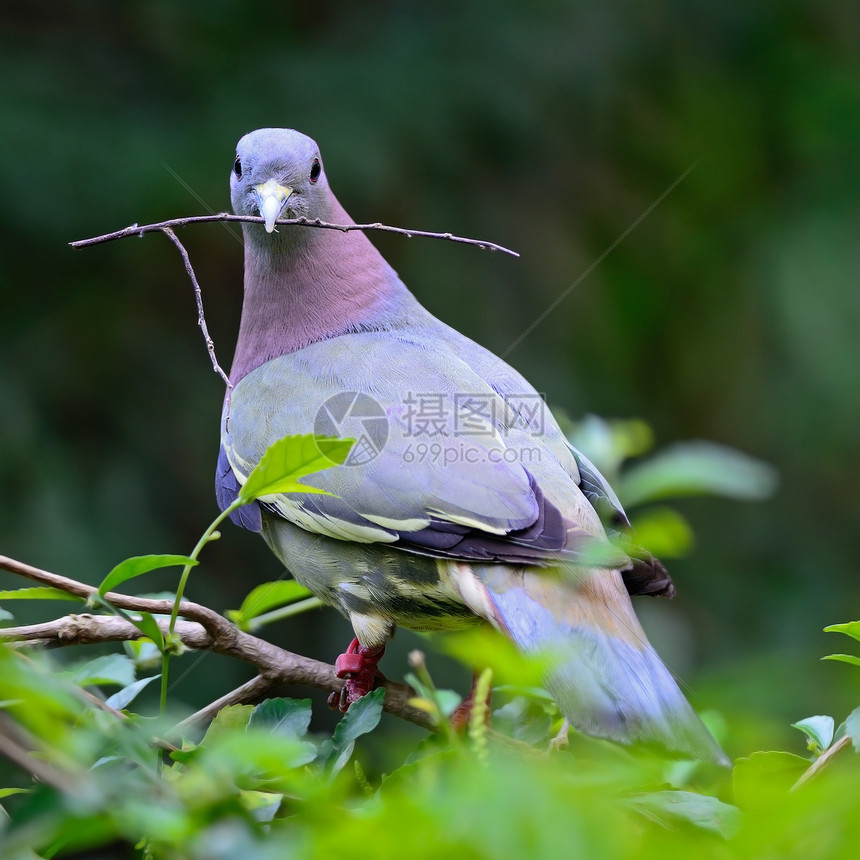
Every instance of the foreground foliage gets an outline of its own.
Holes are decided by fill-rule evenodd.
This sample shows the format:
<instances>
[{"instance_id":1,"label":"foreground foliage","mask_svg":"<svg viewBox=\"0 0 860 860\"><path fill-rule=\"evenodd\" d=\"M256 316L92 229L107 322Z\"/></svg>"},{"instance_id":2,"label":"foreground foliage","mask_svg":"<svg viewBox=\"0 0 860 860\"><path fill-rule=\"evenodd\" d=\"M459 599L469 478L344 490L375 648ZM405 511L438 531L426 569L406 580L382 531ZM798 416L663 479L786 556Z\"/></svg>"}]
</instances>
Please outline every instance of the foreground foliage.
<instances>
[{"instance_id":1,"label":"foreground foliage","mask_svg":"<svg viewBox=\"0 0 860 860\"><path fill-rule=\"evenodd\" d=\"M588 739L567 731L554 704L539 687L541 670L486 631L441 640L446 652L483 667L476 702L494 685L494 712L476 706L465 729L455 730L448 718L461 700L453 691L437 690L420 652L411 655L414 702L437 729L414 747L386 755L401 764L382 773L366 742L381 720L385 690L379 689L355 703L331 732L312 731L312 701L277 697L223 708L205 730L172 711L166 681L171 661L184 647L174 632L182 591L203 547L216 536L221 516L188 556L145 556L123 562L107 575L87 611L123 615L143 636L97 658L61 667L40 651L0 645L0 751L14 766L0 790L3 813L0 855L9 860L99 855L154 860L297 856L437 857L449 851L466 858L583 856L591 858L702 857L838 858L860 841L857 761L849 751L860 736L860 708L837 727L832 717L819 715L795 723L808 742L808 757L781 751L761 751L737 760L732 772ZM665 451L624 474L619 468L627 456L644 452L648 442L639 424L608 425L595 419L577 428L595 457L632 504L686 492L762 496L772 478L762 466L711 446ZM111 589L167 564L183 566L170 620L115 609L104 597ZM308 437L285 440L243 490L243 500L295 485L319 452ZM259 585L229 617L242 629L256 629L314 602L293 583ZM673 509L663 508L637 518L669 552L683 552L690 532ZM156 713L135 713L135 699L148 684L160 681L162 693ZM31 588L2 594L2 599L53 599L63 593ZM860 621L827 628L860 640ZM347 444L325 450L332 461L349 453ZM718 736L731 730L712 714L709 721ZM857 665L857 656L840 654L832 658Z\"/></svg>"},{"instance_id":2,"label":"foreground foliage","mask_svg":"<svg viewBox=\"0 0 860 860\"><path fill-rule=\"evenodd\" d=\"M118 857L185 858L331 856L347 849L348 856L437 856L449 849L464 857L576 856L606 858L667 857L837 857L860 838L856 790L857 766L852 755L796 790L791 788L811 762L786 752L762 752L739 760L730 776L692 763L674 762L574 736L568 749L548 751L547 737L556 717L548 702L518 695L493 714L494 730L474 721L464 736L445 731L424 741L389 775L366 773L354 748L378 725L384 691L379 689L352 706L331 735L310 733L310 701L278 698L222 710L199 742L189 740L162 719L127 713L124 719L81 698L80 689L42 658L3 649L0 653L4 682L6 735L36 749L35 783L20 779L3 793L12 818L3 835L3 858L64 857L70 852L113 845ZM121 706L131 685L107 700Z\"/></svg>"}]
</instances>

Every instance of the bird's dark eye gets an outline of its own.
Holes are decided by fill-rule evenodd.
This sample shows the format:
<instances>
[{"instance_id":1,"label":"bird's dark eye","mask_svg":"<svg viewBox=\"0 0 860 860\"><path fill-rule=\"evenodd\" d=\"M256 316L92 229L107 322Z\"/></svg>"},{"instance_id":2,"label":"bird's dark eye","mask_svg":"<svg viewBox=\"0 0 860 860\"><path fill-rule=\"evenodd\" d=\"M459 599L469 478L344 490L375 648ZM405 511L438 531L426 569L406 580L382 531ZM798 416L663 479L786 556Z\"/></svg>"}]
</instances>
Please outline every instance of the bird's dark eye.
<instances>
[{"instance_id":1,"label":"bird's dark eye","mask_svg":"<svg viewBox=\"0 0 860 860\"><path fill-rule=\"evenodd\" d=\"M321 165L319 159L315 158L313 161L310 173L310 179L311 183L316 183L320 175L321 171Z\"/></svg>"},{"instance_id":2,"label":"bird's dark eye","mask_svg":"<svg viewBox=\"0 0 860 860\"><path fill-rule=\"evenodd\" d=\"M242 174L242 169L241 160L239 156L237 156L233 166L233 171L238 178L241 178Z\"/></svg>"}]
</instances>

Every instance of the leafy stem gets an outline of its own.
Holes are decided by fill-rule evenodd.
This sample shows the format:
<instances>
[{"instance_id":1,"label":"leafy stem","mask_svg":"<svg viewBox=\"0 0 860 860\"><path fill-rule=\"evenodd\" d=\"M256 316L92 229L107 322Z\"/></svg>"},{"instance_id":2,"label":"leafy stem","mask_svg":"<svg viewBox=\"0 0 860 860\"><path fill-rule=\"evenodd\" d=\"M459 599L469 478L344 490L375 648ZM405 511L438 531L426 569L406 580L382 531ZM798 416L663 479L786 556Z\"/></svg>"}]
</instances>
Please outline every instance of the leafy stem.
<instances>
[{"instance_id":1,"label":"leafy stem","mask_svg":"<svg viewBox=\"0 0 860 860\"><path fill-rule=\"evenodd\" d=\"M162 664L160 698L160 714L165 715L169 682L169 664L175 650L174 639L174 633L185 588L192 568L196 565L199 554L208 543L220 538L220 534L217 530L219 525L234 511L246 502L240 497L218 515L203 533L189 556L189 561L183 568L177 588L164 645L162 652Z\"/></svg>"},{"instance_id":2,"label":"leafy stem","mask_svg":"<svg viewBox=\"0 0 860 860\"><path fill-rule=\"evenodd\" d=\"M301 483L299 478L344 462L355 440L305 434L298 436L288 436L273 443L243 482L235 500L214 519L201 536L190 555L186 558L174 599L167 633L162 649L162 665L160 699L160 711L163 716L166 710L170 659L178 649L174 633L184 592L192 566L197 564L199 554L208 543L220 537L219 525L237 509L263 496L285 493L324 493L317 488ZM290 615L300 611L294 607Z\"/></svg>"}]
</instances>

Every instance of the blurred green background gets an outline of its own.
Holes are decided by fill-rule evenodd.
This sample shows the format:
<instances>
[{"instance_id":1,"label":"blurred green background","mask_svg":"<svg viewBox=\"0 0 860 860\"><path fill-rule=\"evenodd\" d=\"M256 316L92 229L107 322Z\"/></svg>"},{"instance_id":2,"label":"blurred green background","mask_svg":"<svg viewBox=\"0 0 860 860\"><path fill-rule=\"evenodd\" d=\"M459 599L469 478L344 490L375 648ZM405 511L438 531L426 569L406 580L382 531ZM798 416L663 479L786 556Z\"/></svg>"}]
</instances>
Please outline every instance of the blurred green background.
<instances>
[{"instance_id":1,"label":"blurred green background","mask_svg":"<svg viewBox=\"0 0 860 860\"><path fill-rule=\"evenodd\" d=\"M222 392L197 329L192 291L175 248L158 235L72 252L67 242L130 225L226 208L235 141L256 126L292 126L319 140L332 185L352 217L491 239L521 251L519 260L440 242L371 237L430 311L500 354L689 168L695 167L506 358L570 416L638 417L653 426L659 444L700 437L738 447L779 467L782 487L772 500L756 504L700 499L680 506L698 535L694 553L670 565L680 592L674 603L637 602L661 654L689 686L693 702L726 715L732 754L763 746L803 745L786 724L815 712L843 717L860 693L854 671L818 658L845 646L820 632L824 624L860 618L860 588L855 559L860 520L854 491L860 481L860 59L860 7L854 2L484 2L309 4L247 2L4 3L0 57L2 274L0 300L0 552L93 583L129 554L188 551L216 512L212 486ZM219 356L228 367L241 304L241 233L219 224L181 232L197 270ZM251 586L280 575L278 564L257 538L229 527L192 577L189 596L219 609L237 606ZM330 661L349 638L346 626L330 610L268 632L279 643ZM220 673L218 694L246 675L209 656L186 675L179 696L192 704ZM398 674L414 637L401 635L388 671ZM173 579L152 575L149 588L169 587ZM45 605L15 614L40 618Z\"/></svg>"}]
</instances>

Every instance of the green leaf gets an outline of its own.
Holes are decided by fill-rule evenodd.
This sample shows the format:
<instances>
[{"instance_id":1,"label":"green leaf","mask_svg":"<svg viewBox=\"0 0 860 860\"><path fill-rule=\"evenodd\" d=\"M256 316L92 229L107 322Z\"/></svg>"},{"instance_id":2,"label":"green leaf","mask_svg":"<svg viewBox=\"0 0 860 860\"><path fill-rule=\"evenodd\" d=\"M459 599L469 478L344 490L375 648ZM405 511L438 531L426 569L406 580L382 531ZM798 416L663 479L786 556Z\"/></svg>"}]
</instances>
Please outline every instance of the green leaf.
<instances>
[{"instance_id":1,"label":"green leaf","mask_svg":"<svg viewBox=\"0 0 860 860\"><path fill-rule=\"evenodd\" d=\"M274 698L265 700L254 708L248 723L248 728L260 728L268 731L273 734L296 738L300 738L307 734L312 714L312 704L310 699L297 700L286 698Z\"/></svg>"},{"instance_id":2,"label":"green leaf","mask_svg":"<svg viewBox=\"0 0 860 860\"><path fill-rule=\"evenodd\" d=\"M855 708L845 720L845 731L847 735L851 737L853 747L856 753L860 753L860 708Z\"/></svg>"},{"instance_id":3,"label":"green leaf","mask_svg":"<svg viewBox=\"0 0 860 860\"><path fill-rule=\"evenodd\" d=\"M577 546L577 564L584 566L605 567L621 567L627 564L628 558L625 552L614 543L603 538L585 537ZM546 575L553 575L549 570Z\"/></svg>"},{"instance_id":4,"label":"green leaf","mask_svg":"<svg viewBox=\"0 0 860 860\"><path fill-rule=\"evenodd\" d=\"M729 838L737 832L740 822L740 812L737 807L724 803L714 797L687 791L675 790L666 790L645 793L631 797L628 802L632 807L648 818L665 826L681 821L689 823L699 828L717 833L725 838Z\"/></svg>"},{"instance_id":5,"label":"green leaf","mask_svg":"<svg viewBox=\"0 0 860 860\"><path fill-rule=\"evenodd\" d=\"M821 658L823 660L829 660L847 663L856 666L860 666L860 657L844 654L830 654L832 655L827 655Z\"/></svg>"},{"instance_id":6,"label":"green leaf","mask_svg":"<svg viewBox=\"0 0 860 860\"><path fill-rule=\"evenodd\" d=\"M157 554L132 557L121 562L111 570L99 586L98 593L102 596L123 582L154 570L174 566L197 565L197 561L184 555Z\"/></svg>"},{"instance_id":7,"label":"green leaf","mask_svg":"<svg viewBox=\"0 0 860 860\"><path fill-rule=\"evenodd\" d=\"M571 442L607 477L614 480L622 463L628 458L640 456L648 451L653 445L653 433L646 423L638 419L609 421L594 415L588 415L576 425L571 436Z\"/></svg>"},{"instance_id":8,"label":"green leaf","mask_svg":"<svg viewBox=\"0 0 860 860\"><path fill-rule=\"evenodd\" d=\"M99 657L77 664L62 672L62 676L71 682L80 686L103 685L109 685L113 684L123 687L131 685L135 680L135 668L133 662L126 656L122 654L112 654Z\"/></svg>"},{"instance_id":9,"label":"green leaf","mask_svg":"<svg viewBox=\"0 0 860 860\"><path fill-rule=\"evenodd\" d=\"M555 661L551 653L524 654L506 637L487 625L459 632L436 636L432 641L433 645L477 671L489 666L501 685L506 683L529 687L542 687L547 673Z\"/></svg>"},{"instance_id":10,"label":"green leaf","mask_svg":"<svg viewBox=\"0 0 860 860\"><path fill-rule=\"evenodd\" d=\"M300 478L342 463L346 460L355 440L306 434L286 437L272 444L267 450L259 463L252 471L239 491L238 498L245 504L262 497L294 492L329 494L324 491L300 483Z\"/></svg>"},{"instance_id":11,"label":"green leaf","mask_svg":"<svg viewBox=\"0 0 860 860\"><path fill-rule=\"evenodd\" d=\"M141 612L139 619L131 619L133 624L146 636L147 636L161 653L164 649L164 637L162 631L153 615L147 612Z\"/></svg>"},{"instance_id":12,"label":"green leaf","mask_svg":"<svg viewBox=\"0 0 860 860\"><path fill-rule=\"evenodd\" d=\"M205 769L212 771L219 779L223 779L225 772L232 772L234 777L244 773L257 772L255 779L257 786L261 786L260 775L267 781L271 778L286 777L291 770L314 761L318 752L316 746L310 742L280 735L274 735L264 730L252 730L249 726L246 732L233 729L225 729L208 742L202 744L195 759Z\"/></svg>"},{"instance_id":13,"label":"green leaf","mask_svg":"<svg viewBox=\"0 0 860 860\"><path fill-rule=\"evenodd\" d=\"M847 635L856 640L860 641L860 621L853 621L851 622L835 624L823 628L824 632L838 632Z\"/></svg>"},{"instance_id":14,"label":"green leaf","mask_svg":"<svg viewBox=\"0 0 860 860\"><path fill-rule=\"evenodd\" d=\"M458 692L448 689L440 689L435 691L437 703L442 714L446 717L450 717L463 701L463 697Z\"/></svg>"},{"instance_id":15,"label":"green leaf","mask_svg":"<svg viewBox=\"0 0 860 860\"><path fill-rule=\"evenodd\" d=\"M53 600L68 600L82 602L83 598L68 593L57 588L45 586L36 586L17 589L0 591L0 600L26 599Z\"/></svg>"},{"instance_id":16,"label":"green leaf","mask_svg":"<svg viewBox=\"0 0 860 860\"><path fill-rule=\"evenodd\" d=\"M791 725L807 735L809 751L819 754L828 748L833 740L835 724L833 718L827 715L816 715L799 721Z\"/></svg>"},{"instance_id":17,"label":"green leaf","mask_svg":"<svg viewBox=\"0 0 860 860\"><path fill-rule=\"evenodd\" d=\"M250 790L241 790L239 792L243 807L249 811L255 820L261 823L271 823L283 800L284 794Z\"/></svg>"},{"instance_id":18,"label":"green leaf","mask_svg":"<svg viewBox=\"0 0 860 860\"><path fill-rule=\"evenodd\" d=\"M117 710L122 710L126 708L147 685L158 678L160 678L160 674L140 679L127 686L110 696L106 701L107 705Z\"/></svg>"},{"instance_id":19,"label":"green leaf","mask_svg":"<svg viewBox=\"0 0 860 860\"><path fill-rule=\"evenodd\" d=\"M226 706L219 711L209 726L199 746L220 739L221 736L229 734L237 729L245 729L248 725L250 719L255 708L251 705L237 704Z\"/></svg>"},{"instance_id":20,"label":"green leaf","mask_svg":"<svg viewBox=\"0 0 860 860\"><path fill-rule=\"evenodd\" d=\"M157 646L152 642L144 639L126 641L123 644L124 649L128 655L134 662L138 670L150 668L160 664L161 658L161 652Z\"/></svg>"},{"instance_id":21,"label":"green leaf","mask_svg":"<svg viewBox=\"0 0 860 860\"><path fill-rule=\"evenodd\" d=\"M514 739L533 745L545 742L551 730L552 718L541 700L522 695L518 695L492 713L492 727Z\"/></svg>"},{"instance_id":22,"label":"green leaf","mask_svg":"<svg viewBox=\"0 0 860 860\"><path fill-rule=\"evenodd\" d=\"M333 732L333 738L336 748L342 747L346 744L373 730L379 722L382 714L385 689L381 687L372 691L352 704Z\"/></svg>"},{"instance_id":23,"label":"green leaf","mask_svg":"<svg viewBox=\"0 0 860 860\"><path fill-rule=\"evenodd\" d=\"M741 809L757 809L771 802L774 796L784 796L811 764L808 760L792 753L780 751L762 751L753 753L748 757L737 758L733 772L734 800Z\"/></svg>"},{"instance_id":24,"label":"green leaf","mask_svg":"<svg viewBox=\"0 0 860 860\"><path fill-rule=\"evenodd\" d=\"M13 795L30 793L33 789L21 788L0 788L0 799Z\"/></svg>"},{"instance_id":25,"label":"green leaf","mask_svg":"<svg viewBox=\"0 0 860 860\"><path fill-rule=\"evenodd\" d=\"M778 482L777 473L770 465L730 448L707 442L687 442L663 449L646 461L633 465L622 474L616 488L620 499L625 506L634 506L642 503L671 497L705 495L714 495L747 500L761 500L773 494Z\"/></svg>"},{"instance_id":26,"label":"green leaf","mask_svg":"<svg viewBox=\"0 0 860 860\"><path fill-rule=\"evenodd\" d=\"M238 610L228 610L226 614L240 629L244 629L250 620L272 609L312 596L311 592L294 580L280 580L264 583L254 588L244 599Z\"/></svg>"},{"instance_id":27,"label":"green leaf","mask_svg":"<svg viewBox=\"0 0 860 860\"><path fill-rule=\"evenodd\" d=\"M441 718L449 718L463 700L459 693L446 689L440 690L435 687L425 667L414 672L407 673L404 680L416 691L417 696L410 699L410 704L426 712L434 719L434 723L438 723Z\"/></svg>"},{"instance_id":28,"label":"green leaf","mask_svg":"<svg viewBox=\"0 0 860 860\"><path fill-rule=\"evenodd\" d=\"M661 558L676 558L687 554L692 547L694 540L693 531L686 519L673 509L661 506L651 508L635 517L632 523L635 541L654 555Z\"/></svg>"},{"instance_id":29,"label":"green leaf","mask_svg":"<svg viewBox=\"0 0 860 860\"><path fill-rule=\"evenodd\" d=\"M385 691L382 687L372 691L351 704L347 712L335 728L327 758L335 757L330 771L332 776L338 773L347 763L351 757L356 739L362 735L372 731L379 723L382 714Z\"/></svg>"}]
</instances>

